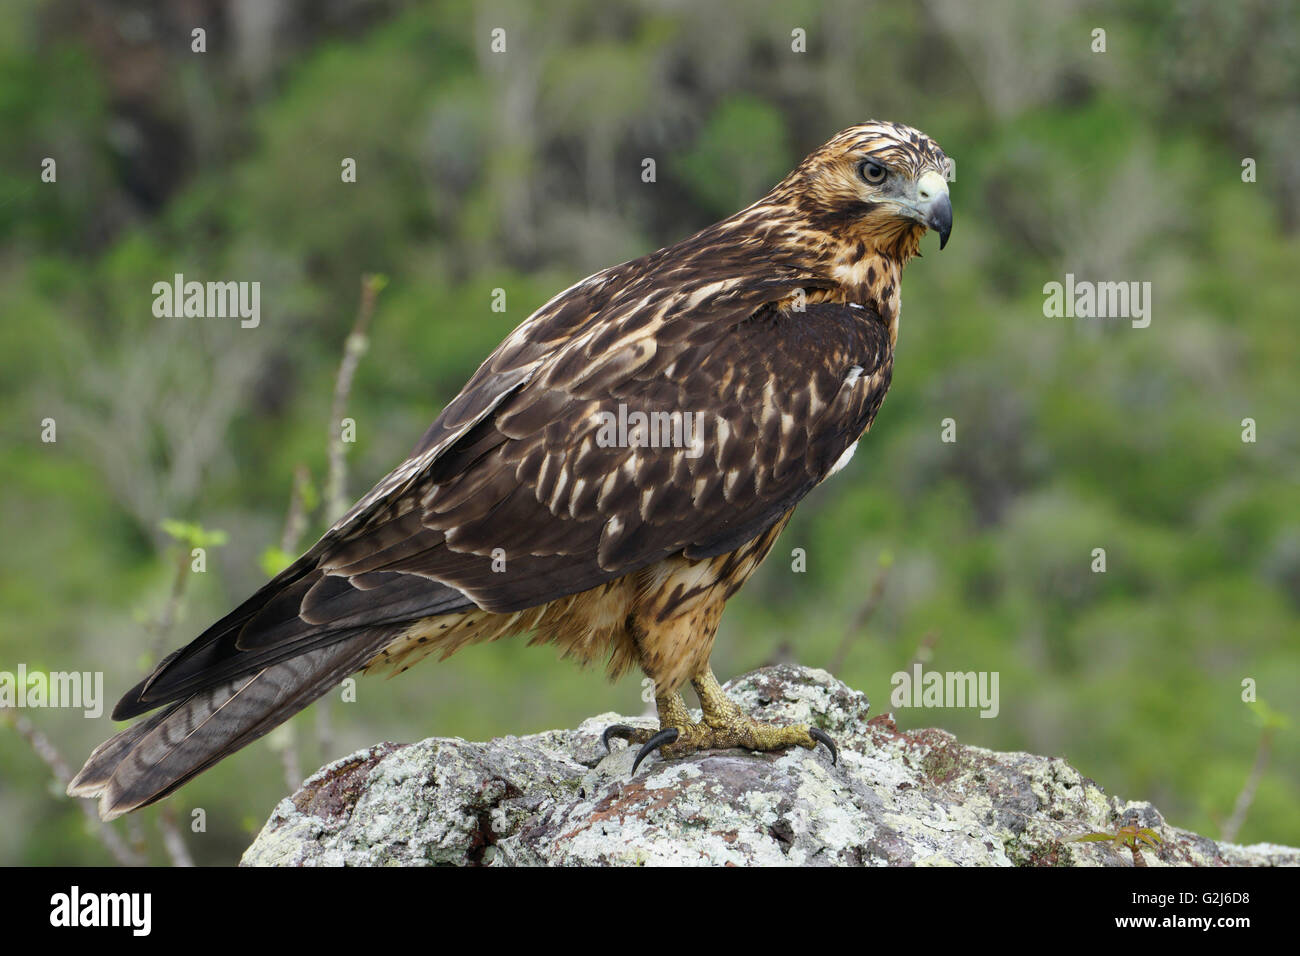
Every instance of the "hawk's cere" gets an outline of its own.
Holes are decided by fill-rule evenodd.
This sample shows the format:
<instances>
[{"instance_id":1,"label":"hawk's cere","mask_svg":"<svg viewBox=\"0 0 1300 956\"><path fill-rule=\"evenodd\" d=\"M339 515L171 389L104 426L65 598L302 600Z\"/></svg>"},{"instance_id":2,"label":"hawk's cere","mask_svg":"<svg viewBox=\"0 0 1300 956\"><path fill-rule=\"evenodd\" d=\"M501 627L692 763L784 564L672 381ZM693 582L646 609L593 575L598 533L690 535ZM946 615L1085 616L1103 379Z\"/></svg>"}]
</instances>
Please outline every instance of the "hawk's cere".
<instances>
[{"instance_id":1,"label":"hawk's cere","mask_svg":"<svg viewBox=\"0 0 1300 956\"><path fill-rule=\"evenodd\" d=\"M832 742L820 730L758 724L725 697L708 663L723 606L764 559L801 498L847 462L889 389L899 316L900 274L928 227L939 231L941 249L952 227L945 155L926 135L900 124L872 121L837 134L756 203L676 244L586 278L542 306L507 337L436 420L412 453L299 559L130 690L112 712L120 720L163 708L99 746L67 789L75 796L98 796L105 820L154 802L234 751L265 734L359 669L405 668L432 651L445 657L466 644L525 633L585 662L606 659L613 678L638 665L655 683L661 730L656 735L619 726L609 731L671 755L711 746L770 750ZM704 720L692 723L678 690L689 680L700 697Z\"/></svg>"}]
</instances>

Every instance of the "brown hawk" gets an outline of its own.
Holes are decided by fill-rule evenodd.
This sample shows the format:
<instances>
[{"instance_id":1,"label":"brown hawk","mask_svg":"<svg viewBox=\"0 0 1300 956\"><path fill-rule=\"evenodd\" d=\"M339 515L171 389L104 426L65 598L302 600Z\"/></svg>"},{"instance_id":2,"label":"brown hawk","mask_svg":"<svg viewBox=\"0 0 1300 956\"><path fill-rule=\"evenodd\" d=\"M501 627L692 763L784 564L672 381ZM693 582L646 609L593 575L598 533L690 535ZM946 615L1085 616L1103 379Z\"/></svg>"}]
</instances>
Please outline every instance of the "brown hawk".
<instances>
[{"instance_id":1,"label":"brown hawk","mask_svg":"<svg viewBox=\"0 0 1300 956\"><path fill-rule=\"evenodd\" d=\"M801 498L847 462L880 406L890 383L900 304L900 274L927 228L938 230L942 249L952 227L944 154L929 137L904 125L872 121L836 134L756 203L676 244L586 278L540 307L500 344L431 426L414 450L299 559L126 693L112 714L119 721L162 708L99 746L67 789L72 796L98 797L105 820L151 803L281 723L358 669L405 668L432 651L445 657L466 644L526 633L585 663L605 658L612 678L638 665L655 682L660 733L613 727L610 732L668 756L716 746L771 750L833 742L817 728L763 726L725 697L708 663L723 606L764 559ZM700 697L703 720L692 722L678 690L689 680Z\"/></svg>"}]
</instances>

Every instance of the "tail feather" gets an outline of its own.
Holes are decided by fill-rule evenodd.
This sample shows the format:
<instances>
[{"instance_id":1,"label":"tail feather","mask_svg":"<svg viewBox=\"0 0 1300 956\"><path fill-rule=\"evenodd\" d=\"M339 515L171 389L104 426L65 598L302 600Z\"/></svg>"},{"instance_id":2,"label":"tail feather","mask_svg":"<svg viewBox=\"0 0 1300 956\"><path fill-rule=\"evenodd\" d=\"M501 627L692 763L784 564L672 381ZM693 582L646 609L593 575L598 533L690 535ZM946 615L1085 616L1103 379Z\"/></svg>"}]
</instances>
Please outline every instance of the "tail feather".
<instances>
[{"instance_id":1,"label":"tail feather","mask_svg":"<svg viewBox=\"0 0 1300 956\"><path fill-rule=\"evenodd\" d=\"M106 821L157 801L220 760L262 736L316 700L345 677L363 667L393 635L389 629L384 629L321 647L201 691L124 730L95 749L66 790L72 796L100 798L99 814Z\"/></svg>"}]
</instances>

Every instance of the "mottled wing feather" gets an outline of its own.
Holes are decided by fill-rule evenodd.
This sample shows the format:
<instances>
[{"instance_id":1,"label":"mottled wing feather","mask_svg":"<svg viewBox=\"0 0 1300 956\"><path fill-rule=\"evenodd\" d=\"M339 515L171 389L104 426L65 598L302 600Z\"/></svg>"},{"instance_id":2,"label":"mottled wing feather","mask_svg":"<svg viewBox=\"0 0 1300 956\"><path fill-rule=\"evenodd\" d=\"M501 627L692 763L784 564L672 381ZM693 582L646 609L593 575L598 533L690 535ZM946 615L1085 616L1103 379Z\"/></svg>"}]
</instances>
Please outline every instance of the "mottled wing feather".
<instances>
[{"instance_id":1,"label":"mottled wing feather","mask_svg":"<svg viewBox=\"0 0 1300 956\"><path fill-rule=\"evenodd\" d=\"M407 539L420 528L402 520L417 500L407 493L440 454L491 412L504 398L527 381L539 363L535 361L497 371L481 369L474 379L441 414L408 459L376 485L307 552L241 604L183 648L171 654L119 700L111 716L117 721L132 717L221 682L357 634L357 621L368 627L398 620L409 620L470 607L471 602L452 587L402 575L351 583L345 578L329 577L319 568L325 556L348 548L353 536L373 525L381 542L386 537L394 547L412 547ZM415 542L417 547L436 548L442 538L432 533ZM366 548L375 548L374 539L367 538Z\"/></svg>"},{"instance_id":2,"label":"mottled wing feather","mask_svg":"<svg viewBox=\"0 0 1300 956\"><path fill-rule=\"evenodd\" d=\"M643 340L622 340L621 375L591 373L590 366L575 364L572 379L561 375L566 353L545 367L439 459L422 485L420 535L441 534L441 547L379 550L355 539L347 553L326 560L330 570L351 575L393 570L449 583L487 611L513 612L587 589L681 551L691 558L713 556L739 546L771 526L816 485L869 424L886 391L891 360L887 330L873 313L841 305L816 304L797 314L774 309L698 324L696 335L668 345L653 342L654 328L646 327ZM631 411L699 414L703 430L702 455L681 447L645 448L601 447L597 413L617 414L620 405Z\"/></svg>"},{"instance_id":3,"label":"mottled wing feather","mask_svg":"<svg viewBox=\"0 0 1300 956\"><path fill-rule=\"evenodd\" d=\"M879 368L889 360L887 335L875 315L840 305L817 304L792 315L773 306L810 280L773 266L776 277L758 276L754 262L729 281L711 280L708 269L683 270L675 289L653 274L651 256L592 277L555 299L508 337L434 423L408 460L376 486L301 559L128 692L113 713L120 720L375 627L474 607L513 612L587 589L677 552L703 558L739 545L772 524L810 490L868 423L888 382L836 397L851 367ZM704 454L693 458L682 448L601 447L598 412L617 414L619 405L645 412L694 413L703 417Z\"/></svg>"}]
</instances>

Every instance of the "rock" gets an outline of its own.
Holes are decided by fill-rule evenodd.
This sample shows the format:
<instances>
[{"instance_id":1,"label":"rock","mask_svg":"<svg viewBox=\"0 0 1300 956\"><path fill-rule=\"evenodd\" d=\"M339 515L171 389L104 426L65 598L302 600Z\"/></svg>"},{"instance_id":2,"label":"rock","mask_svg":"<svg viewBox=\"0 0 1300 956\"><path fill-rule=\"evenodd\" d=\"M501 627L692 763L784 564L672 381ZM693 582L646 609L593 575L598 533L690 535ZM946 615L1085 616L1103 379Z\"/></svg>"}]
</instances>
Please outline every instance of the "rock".
<instances>
[{"instance_id":1,"label":"rock","mask_svg":"<svg viewBox=\"0 0 1300 956\"><path fill-rule=\"evenodd\" d=\"M823 671L782 665L749 673L728 685L732 697L761 720L815 723L840 743L839 766L832 766L826 749L762 755L743 751L706 752L667 762L652 754L632 777L633 751L617 740L606 755L599 736L612 722L654 727L654 720L602 714L574 729L477 743L436 737L412 744L381 743L320 769L279 806L242 859L242 865L866 865L1135 865L1132 851L1109 842L1071 842L1072 837L1133 825L1152 828L1163 842L1140 853L1145 865L1300 865L1300 850L1283 846L1223 844L1168 825L1152 805L1113 798L1061 759L967 747L942 730L899 732L888 715L868 720L868 700Z\"/></svg>"}]
</instances>

